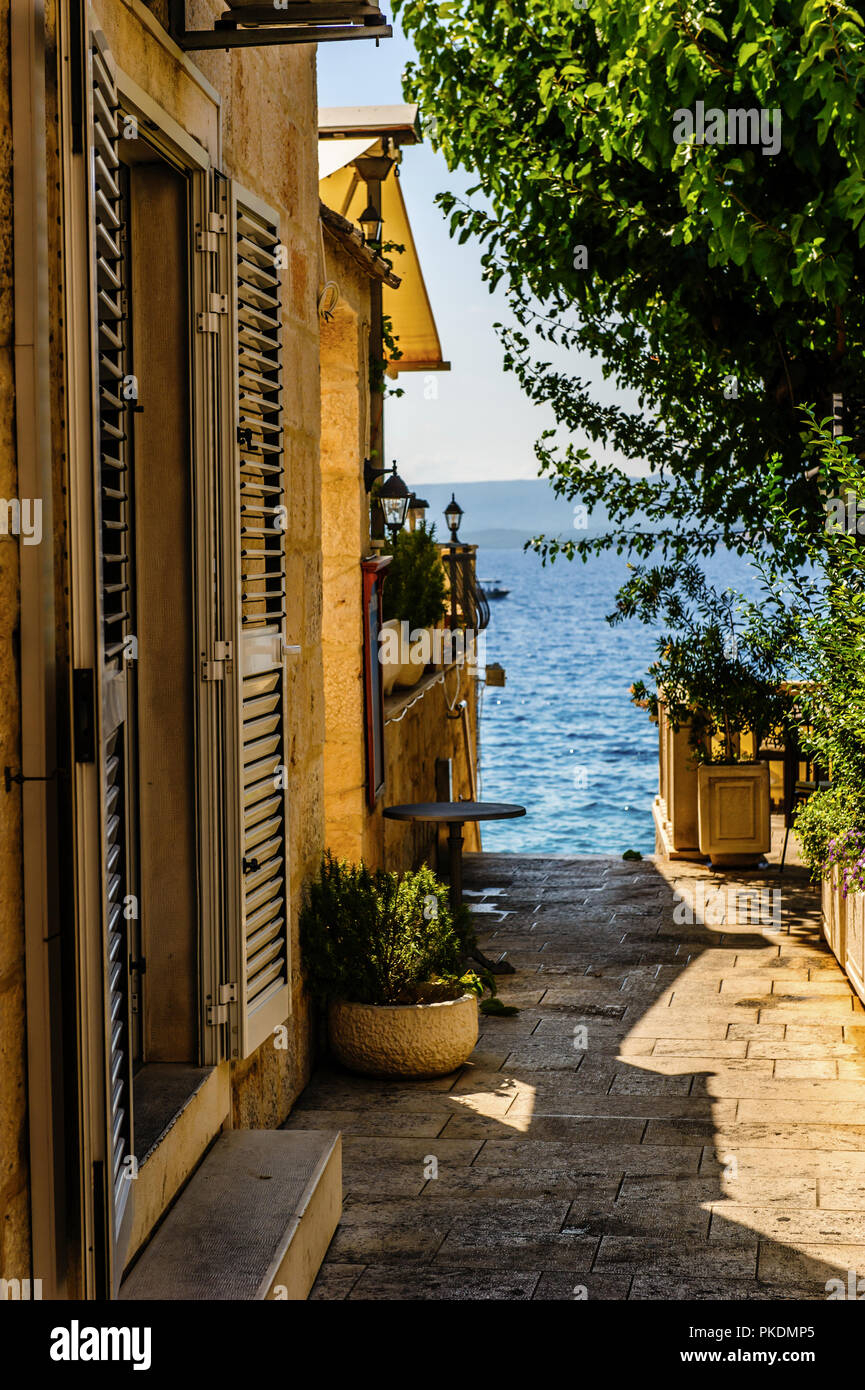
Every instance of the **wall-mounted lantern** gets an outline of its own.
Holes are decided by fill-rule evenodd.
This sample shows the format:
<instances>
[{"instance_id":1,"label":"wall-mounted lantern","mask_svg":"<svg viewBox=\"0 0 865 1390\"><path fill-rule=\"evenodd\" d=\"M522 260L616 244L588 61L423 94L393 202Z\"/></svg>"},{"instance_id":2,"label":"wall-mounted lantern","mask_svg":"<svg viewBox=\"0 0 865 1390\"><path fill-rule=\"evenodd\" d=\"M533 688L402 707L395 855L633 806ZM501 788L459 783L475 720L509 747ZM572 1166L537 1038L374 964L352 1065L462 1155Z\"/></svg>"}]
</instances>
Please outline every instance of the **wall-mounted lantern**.
<instances>
[{"instance_id":1,"label":"wall-mounted lantern","mask_svg":"<svg viewBox=\"0 0 865 1390\"><path fill-rule=\"evenodd\" d=\"M393 539L404 526L412 494L398 473L395 460L389 470L375 469L369 459L364 459L364 483L366 491L370 492L377 478L386 477L378 492L376 500L380 505L384 521L390 531Z\"/></svg>"},{"instance_id":2,"label":"wall-mounted lantern","mask_svg":"<svg viewBox=\"0 0 865 1390\"><path fill-rule=\"evenodd\" d=\"M357 218L362 231L365 243L378 250L381 246L383 230L383 222L380 210L370 201L365 209Z\"/></svg>"},{"instance_id":3,"label":"wall-mounted lantern","mask_svg":"<svg viewBox=\"0 0 865 1390\"><path fill-rule=\"evenodd\" d=\"M392 469L379 490L378 499L382 507L385 523L391 534L391 542L394 543L397 535L404 527L411 497L411 493L397 471L396 461L394 461Z\"/></svg>"},{"instance_id":4,"label":"wall-mounted lantern","mask_svg":"<svg viewBox=\"0 0 865 1390\"><path fill-rule=\"evenodd\" d=\"M418 497L416 493L412 492L408 507L407 518L409 526L413 531L416 527L425 523L425 515L429 505L428 500Z\"/></svg>"}]
</instances>

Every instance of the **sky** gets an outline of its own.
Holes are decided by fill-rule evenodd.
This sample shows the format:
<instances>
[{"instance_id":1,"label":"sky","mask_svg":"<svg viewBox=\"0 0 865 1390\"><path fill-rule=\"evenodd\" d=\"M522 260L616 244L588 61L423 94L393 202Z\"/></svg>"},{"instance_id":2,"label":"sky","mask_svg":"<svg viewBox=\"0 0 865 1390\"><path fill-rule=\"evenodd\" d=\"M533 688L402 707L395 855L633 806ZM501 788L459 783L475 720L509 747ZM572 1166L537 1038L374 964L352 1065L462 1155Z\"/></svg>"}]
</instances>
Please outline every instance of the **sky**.
<instances>
[{"instance_id":1,"label":"sky","mask_svg":"<svg viewBox=\"0 0 865 1390\"><path fill-rule=\"evenodd\" d=\"M385 449L407 484L537 478L534 442L554 421L550 409L534 405L524 396L515 377L501 370L502 350L492 324L508 315L503 291L491 295L481 278L480 249L472 239L460 246L449 238L445 219L433 199L446 188L462 194L475 181L466 171L449 172L442 156L425 144L405 148L400 172L402 188L439 333L444 360L451 362L451 371L431 378L423 373L404 373L397 382L406 394L387 401ZM391 17L395 35L376 46L370 41L322 44L318 48L319 106L394 104L403 100L401 75L415 51ZM572 366L577 374L600 381L599 366L575 355ZM614 387L604 383L598 391L602 398L614 399Z\"/></svg>"}]
</instances>

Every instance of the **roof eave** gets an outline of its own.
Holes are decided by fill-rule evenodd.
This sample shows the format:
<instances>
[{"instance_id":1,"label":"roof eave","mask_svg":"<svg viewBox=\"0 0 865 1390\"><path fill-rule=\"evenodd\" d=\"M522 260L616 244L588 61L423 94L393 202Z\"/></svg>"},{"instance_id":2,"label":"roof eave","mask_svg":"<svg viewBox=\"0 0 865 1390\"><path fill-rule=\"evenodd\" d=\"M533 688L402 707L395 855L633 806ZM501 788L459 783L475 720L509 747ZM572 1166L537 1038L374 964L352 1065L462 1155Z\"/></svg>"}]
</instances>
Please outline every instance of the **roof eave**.
<instances>
[{"instance_id":1,"label":"roof eave","mask_svg":"<svg viewBox=\"0 0 865 1390\"><path fill-rule=\"evenodd\" d=\"M384 259L371 250L354 224L320 201L320 215L322 223L333 237L370 278L377 279L395 289L400 286L401 281Z\"/></svg>"}]
</instances>

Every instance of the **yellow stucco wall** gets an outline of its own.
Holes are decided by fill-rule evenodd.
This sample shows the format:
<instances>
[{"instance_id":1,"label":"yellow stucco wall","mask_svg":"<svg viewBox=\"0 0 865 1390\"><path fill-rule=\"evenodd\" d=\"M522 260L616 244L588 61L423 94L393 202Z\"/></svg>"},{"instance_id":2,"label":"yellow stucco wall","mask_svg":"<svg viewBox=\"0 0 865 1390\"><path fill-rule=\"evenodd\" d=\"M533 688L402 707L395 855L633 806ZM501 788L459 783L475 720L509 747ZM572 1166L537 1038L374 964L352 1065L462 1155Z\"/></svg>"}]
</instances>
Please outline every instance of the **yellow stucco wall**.
<instances>
[{"instance_id":1,"label":"yellow stucco wall","mask_svg":"<svg viewBox=\"0 0 865 1390\"><path fill-rule=\"evenodd\" d=\"M369 426L368 346L370 296L368 278L330 235L325 233L326 275L340 286L340 300L331 319L321 325L321 412L322 528L324 607L322 634L325 700L325 833L327 846L337 855L353 860L369 857L366 781L361 558L369 553L369 507L362 479L362 460L368 452Z\"/></svg>"},{"instance_id":2,"label":"yellow stucco wall","mask_svg":"<svg viewBox=\"0 0 865 1390\"><path fill-rule=\"evenodd\" d=\"M382 806L400 801L435 800L435 760L451 758L454 796L469 797L469 779L461 721L448 719L445 686L436 684L398 721L385 725L386 782L384 795L374 813L367 807L366 782L361 558L370 553L368 501L362 483L362 461L368 452L369 408L368 361L369 281L357 264L329 234L325 241L328 276L340 286L340 301L331 320L321 326L321 405L322 530L324 589L323 647L325 702L325 830L327 846L338 856L400 871L427 861L435 864L436 831L427 826L405 826L383 820ZM464 674L460 698L468 698L473 749L477 747L474 682ZM477 830L466 827L466 848L478 847ZM447 696L454 700L457 686L455 672L447 678Z\"/></svg>"},{"instance_id":3,"label":"yellow stucco wall","mask_svg":"<svg viewBox=\"0 0 865 1390\"><path fill-rule=\"evenodd\" d=\"M24 942L20 789L14 787L8 795L0 784L0 1278L27 1278L30 1274L30 1255L27 1150ZM0 498L8 500L18 496L14 438L14 404L12 236L12 186L8 0L0 0L0 129L5 135L0 141ZM18 539L0 535L0 767L20 768L20 692L17 644L19 617Z\"/></svg>"}]
</instances>

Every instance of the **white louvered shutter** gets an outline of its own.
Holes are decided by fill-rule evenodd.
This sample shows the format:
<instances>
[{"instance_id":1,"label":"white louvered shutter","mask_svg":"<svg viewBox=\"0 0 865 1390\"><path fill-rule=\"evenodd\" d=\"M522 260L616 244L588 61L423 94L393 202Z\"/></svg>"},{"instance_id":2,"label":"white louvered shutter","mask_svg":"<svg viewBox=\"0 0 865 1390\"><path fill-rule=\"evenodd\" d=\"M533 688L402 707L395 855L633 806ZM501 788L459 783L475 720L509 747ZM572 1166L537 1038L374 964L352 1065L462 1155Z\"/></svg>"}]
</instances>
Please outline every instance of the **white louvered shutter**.
<instances>
[{"instance_id":1,"label":"white louvered shutter","mask_svg":"<svg viewBox=\"0 0 865 1390\"><path fill-rule=\"evenodd\" d=\"M234 547L226 562L233 566L230 621L232 656L227 679L227 760L228 848L235 861L234 875L229 864L229 944L236 974L236 1007L231 1010L231 1055L248 1057L290 1013L290 954L285 650L286 562L285 514L286 482L282 396L281 276L278 267L280 240L277 215L254 196L232 184L228 201L227 247L231 271L230 336L234 378L234 414L226 504L232 512Z\"/></svg>"},{"instance_id":2,"label":"white louvered shutter","mask_svg":"<svg viewBox=\"0 0 865 1390\"><path fill-rule=\"evenodd\" d=\"M132 636L134 607L129 425L130 400L124 397L124 378L129 373L128 312L125 278L126 235L125 208L118 155L117 92L109 54L101 34L91 35L90 207L93 278L92 298L96 337L97 527L100 627L95 688L101 717L101 739L97 750L102 794L108 1139L106 1182L116 1285L132 1215L132 1184L125 1162L132 1150L132 1105L128 927L125 900L135 892L135 768L131 742L134 663L127 660L126 639Z\"/></svg>"}]
</instances>

